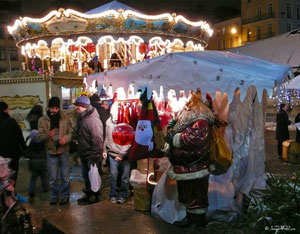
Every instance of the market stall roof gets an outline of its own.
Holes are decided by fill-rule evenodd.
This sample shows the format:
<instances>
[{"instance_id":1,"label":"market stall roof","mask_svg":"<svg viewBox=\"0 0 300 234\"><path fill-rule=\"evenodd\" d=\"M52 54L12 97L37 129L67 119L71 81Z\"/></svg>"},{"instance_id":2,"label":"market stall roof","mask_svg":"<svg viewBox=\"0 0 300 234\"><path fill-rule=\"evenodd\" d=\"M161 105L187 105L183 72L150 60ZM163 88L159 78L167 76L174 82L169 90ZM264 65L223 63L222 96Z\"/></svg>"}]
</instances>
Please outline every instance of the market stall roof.
<instances>
[{"instance_id":1,"label":"market stall roof","mask_svg":"<svg viewBox=\"0 0 300 234\"><path fill-rule=\"evenodd\" d=\"M268 62L263 60L239 54L222 51L203 51L199 52L186 52L162 55L142 62L117 69L88 76L86 80L89 89L95 79L98 83L107 86L111 84L114 90L120 87L127 88L132 82L135 86L135 91L140 87L148 86L153 90L159 91L162 85L165 91L171 89L175 89L178 95L180 89L188 91L200 88L204 96L207 92L214 96L216 90L227 92L229 101L231 101L237 87L240 91L242 100L245 97L248 87L252 85L255 86L258 92L258 96L260 99L265 88L271 95L275 82L279 84L284 82L285 79L290 72L291 67Z\"/></svg>"},{"instance_id":2,"label":"market stall roof","mask_svg":"<svg viewBox=\"0 0 300 234\"><path fill-rule=\"evenodd\" d=\"M290 90L291 89L296 89L300 90L300 75L299 75L295 77L291 80L286 82L282 85L282 88Z\"/></svg>"},{"instance_id":3,"label":"market stall roof","mask_svg":"<svg viewBox=\"0 0 300 234\"><path fill-rule=\"evenodd\" d=\"M88 14L96 14L104 12L109 10L113 10L118 11L119 9L123 9L124 11L129 10L143 14L145 14L127 5L122 3L115 0L113 1L108 3L104 5L98 7L87 12L85 13Z\"/></svg>"},{"instance_id":4,"label":"market stall roof","mask_svg":"<svg viewBox=\"0 0 300 234\"><path fill-rule=\"evenodd\" d=\"M239 53L263 59L268 61L285 65L289 65L293 67L300 67L300 29L297 29L290 32L267 39L253 42L240 47L229 49L230 52Z\"/></svg>"}]
</instances>

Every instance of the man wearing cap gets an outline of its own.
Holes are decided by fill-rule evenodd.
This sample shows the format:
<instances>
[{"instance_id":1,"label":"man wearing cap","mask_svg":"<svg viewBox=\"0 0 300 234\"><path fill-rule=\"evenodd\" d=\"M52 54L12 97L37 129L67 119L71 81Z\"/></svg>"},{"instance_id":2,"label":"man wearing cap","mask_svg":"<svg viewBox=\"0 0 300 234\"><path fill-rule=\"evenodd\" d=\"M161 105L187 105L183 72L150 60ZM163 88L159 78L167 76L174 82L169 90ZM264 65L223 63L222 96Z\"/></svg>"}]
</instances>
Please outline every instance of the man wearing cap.
<instances>
[{"instance_id":1,"label":"man wearing cap","mask_svg":"<svg viewBox=\"0 0 300 234\"><path fill-rule=\"evenodd\" d=\"M91 190L91 186L88 174L91 165L96 164L98 168L101 164L103 148L103 126L98 114L97 110L90 105L90 99L86 96L79 96L75 102L76 110L79 114L78 119L76 132L76 136L78 143L78 148L77 146L78 153L81 159L82 173L84 179L85 185L85 189L82 191L86 194L78 200L78 204L90 204L95 203L99 201L99 191L95 192Z\"/></svg>"},{"instance_id":2,"label":"man wearing cap","mask_svg":"<svg viewBox=\"0 0 300 234\"><path fill-rule=\"evenodd\" d=\"M49 184L51 189L50 200L50 204L53 205L57 203L59 196L60 191L60 204L65 204L69 202L70 191L69 167L68 163L69 157L69 143L71 139L72 135L72 128L70 119L60 110L60 99L57 97L52 97L49 101L48 107L47 114L39 119L38 124L38 139L44 142L46 147L47 153L47 165L49 173ZM58 178L60 172L61 182L59 188Z\"/></svg>"},{"instance_id":3,"label":"man wearing cap","mask_svg":"<svg viewBox=\"0 0 300 234\"><path fill-rule=\"evenodd\" d=\"M12 170L16 172L13 178L16 182L19 166L19 160L22 155L24 150L26 147L23 136L22 131L16 120L10 117L9 113L9 109L7 103L0 101L0 155L11 159L9 165Z\"/></svg>"}]
</instances>

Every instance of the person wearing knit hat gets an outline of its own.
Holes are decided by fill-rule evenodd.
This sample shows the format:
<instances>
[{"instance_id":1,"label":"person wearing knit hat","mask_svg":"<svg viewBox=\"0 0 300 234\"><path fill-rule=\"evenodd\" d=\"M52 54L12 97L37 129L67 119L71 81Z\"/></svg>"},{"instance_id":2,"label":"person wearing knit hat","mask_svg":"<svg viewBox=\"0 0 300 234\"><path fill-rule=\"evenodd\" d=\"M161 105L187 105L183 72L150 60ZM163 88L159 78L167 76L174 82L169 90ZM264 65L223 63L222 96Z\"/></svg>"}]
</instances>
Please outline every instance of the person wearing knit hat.
<instances>
[{"instance_id":1,"label":"person wearing knit hat","mask_svg":"<svg viewBox=\"0 0 300 234\"><path fill-rule=\"evenodd\" d=\"M70 119L60 110L60 99L57 97L52 97L49 101L48 106L47 115L41 117L38 122L38 139L44 143L46 148L47 156L47 165L49 173L49 183L51 191L50 198L50 204L55 205L58 201L60 195L60 205L64 204L69 203L70 189L69 167L68 163L69 157L69 143L72 137L72 127ZM57 174L58 176L59 170L61 175L61 182L59 183Z\"/></svg>"},{"instance_id":2,"label":"person wearing knit hat","mask_svg":"<svg viewBox=\"0 0 300 234\"><path fill-rule=\"evenodd\" d=\"M60 108L60 101L59 97L53 96L55 97L52 97L49 101L48 107L51 108L55 107Z\"/></svg>"},{"instance_id":3,"label":"person wearing knit hat","mask_svg":"<svg viewBox=\"0 0 300 234\"><path fill-rule=\"evenodd\" d=\"M8 111L8 107L7 103L6 103L2 101L0 101L0 116L2 112Z\"/></svg>"},{"instance_id":4,"label":"person wearing knit hat","mask_svg":"<svg viewBox=\"0 0 300 234\"><path fill-rule=\"evenodd\" d=\"M102 157L103 149L103 126L98 113L94 107L90 105L90 99L86 96L79 96L75 102L76 110L78 113L77 128L74 137L78 141L77 148L77 152L81 159L82 175L85 182L84 195L83 197L77 200L79 204L84 205L90 204L94 203L99 202L99 196L100 188L95 188L91 183L89 179L89 171L92 165L97 165L98 171L101 166Z\"/></svg>"},{"instance_id":5,"label":"person wearing knit hat","mask_svg":"<svg viewBox=\"0 0 300 234\"><path fill-rule=\"evenodd\" d=\"M81 96L77 98L74 104L75 106L79 106L86 109L90 106L90 99L86 96Z\"/></svg>"},{"instance_id":6,"label":"person wearing knit hat","mask_svg":"<svg viewBox=\"0 0 300 234\"><path fill-rule=\"evenodd\" d=\"M19 165L19 160L22 155L26 147L22 131L16 120L9 115L9 108L7 103L0 101L0 155L3 157L10 158L11 160L9 166L12 170L16 172L12 179L16 181L18 173Z\"/></svg>"}]
</instances>

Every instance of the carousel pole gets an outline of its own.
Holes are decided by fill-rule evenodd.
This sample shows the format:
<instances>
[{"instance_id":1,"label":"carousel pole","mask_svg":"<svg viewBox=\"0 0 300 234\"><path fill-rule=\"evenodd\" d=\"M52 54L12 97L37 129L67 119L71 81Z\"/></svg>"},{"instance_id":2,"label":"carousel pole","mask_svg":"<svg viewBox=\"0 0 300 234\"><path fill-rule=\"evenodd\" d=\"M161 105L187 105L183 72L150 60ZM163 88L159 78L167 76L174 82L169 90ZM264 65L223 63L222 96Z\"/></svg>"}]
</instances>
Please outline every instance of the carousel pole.
<instances>
[{"instance_id":1,"label":"carousel pole","mask_svg":"<svg viewBox=\"0 0 300 234\"><path fill-rule=\"evenodd\" d=\"M42 67L42 71L46 70L44 68L44 62L43 53L41 53L41 57Z\"/></svg>"},{"instance_id":2,"label":"carousel pole","mask_svg":"<svg viewBox=\"0 0 300 234\"><path fill-rule=\"evenodd\" d=\"M25 65L26 71L29 71L28 56L28 55L25 51Z\"/></svg>"},{"instance_id":3,"label":"carousel pole","mask_svg":"<svg viewBox=\"0 0 300 234\"><path fill-rule=\"evenodd\" d=\"M67 57L65 45L64 47L64 69L62 70L66 71L67 69L67 60L66 55Z\"/></svg>"},{"instance_id":4,"label":"carousel pole","mask_svg":"<svg viewBox=\"0 0 300 234\"><path fill-rule=\"evenodd\" d=\"M107 55L107 46L108 46L105 42L103 45L102 43L104 58L104 62L103 66L104 70L108 70L108 66Z\"/></svg>"},{"instance_id":5,"label":"carousel pole","mask_svg":"<svg viewBox=\"0 0 300 234\"><path fill-rule=\"evenodd\" d=\"M81 53L81 44L79 44L78 57L78 75L82 75L82 68Z\"/></svg>"},{"instance_id":6,"label":"carousel pole","mask_svg":"<svg viewBox=\"0 0 300 234\"><path fill-rule=\"evenodd\" d=\"M136 63L137 62L136 57L136 45L134 42L131 47L132 60L131 63Z\"/></svg>"}]
</instances>

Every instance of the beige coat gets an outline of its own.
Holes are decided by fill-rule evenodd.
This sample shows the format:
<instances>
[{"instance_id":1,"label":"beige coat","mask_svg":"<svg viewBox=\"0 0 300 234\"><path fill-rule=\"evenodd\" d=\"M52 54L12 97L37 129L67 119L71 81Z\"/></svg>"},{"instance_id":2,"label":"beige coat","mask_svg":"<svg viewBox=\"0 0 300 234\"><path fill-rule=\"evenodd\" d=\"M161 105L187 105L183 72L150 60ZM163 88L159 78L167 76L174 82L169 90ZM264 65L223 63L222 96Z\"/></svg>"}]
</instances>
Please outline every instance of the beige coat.
<instances>
[{"instance_id":1,"label":"beige coat","mask_svg":"<svg viewBox=\"0 0 300 234\"><path fill-rule=\"evenodd\" d=\"M61 154L67 152L69 152L69 143L71 140L72 135L72 131L73 131L70 119L61 111L60 110L61 119L60 117L59 128L59 140L60 138L65 137L67 141L68 142L64 145L60 145L57 149L53 141L49 134L50 128L50 119L47 115L40 118L38 122L38 137L41 141L45 142L46 149L49 154Z\"/></svg>"}]
</instances>

